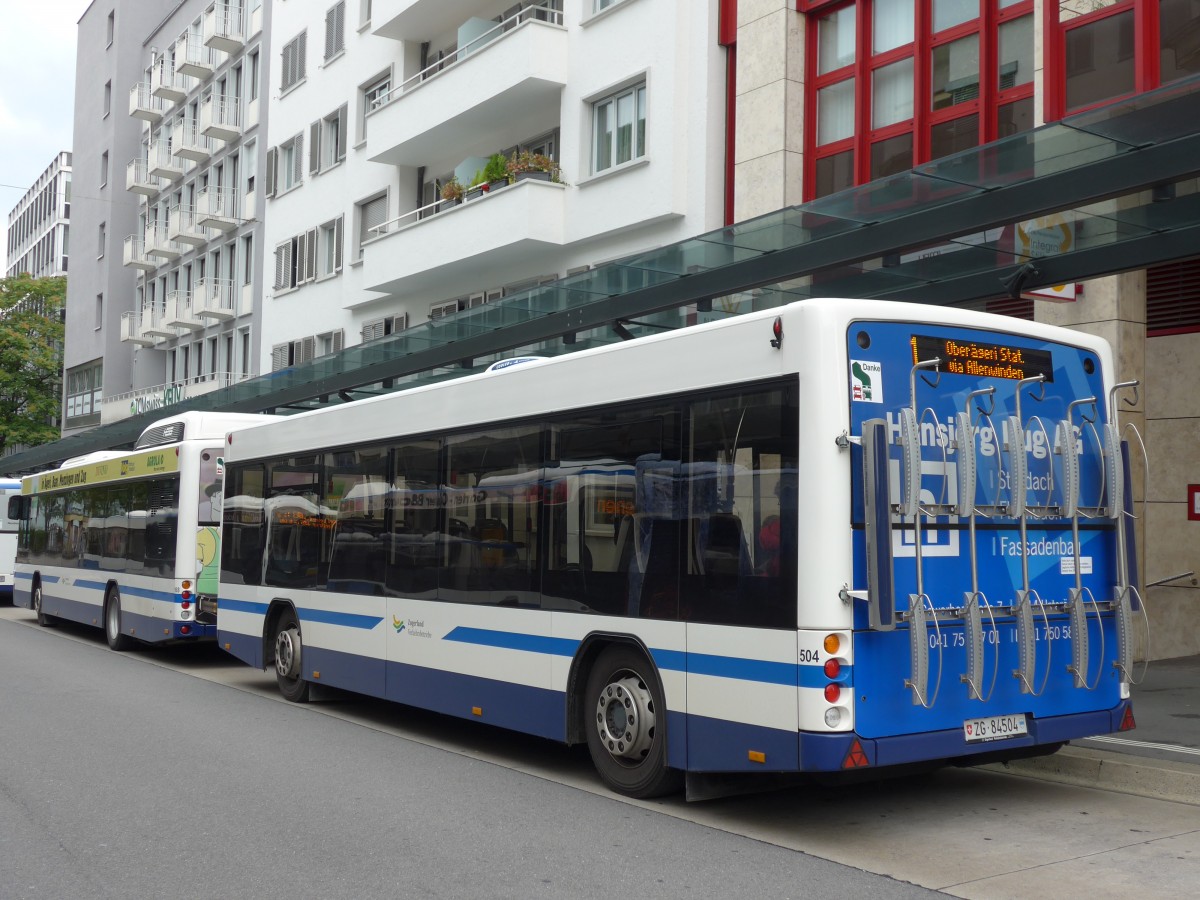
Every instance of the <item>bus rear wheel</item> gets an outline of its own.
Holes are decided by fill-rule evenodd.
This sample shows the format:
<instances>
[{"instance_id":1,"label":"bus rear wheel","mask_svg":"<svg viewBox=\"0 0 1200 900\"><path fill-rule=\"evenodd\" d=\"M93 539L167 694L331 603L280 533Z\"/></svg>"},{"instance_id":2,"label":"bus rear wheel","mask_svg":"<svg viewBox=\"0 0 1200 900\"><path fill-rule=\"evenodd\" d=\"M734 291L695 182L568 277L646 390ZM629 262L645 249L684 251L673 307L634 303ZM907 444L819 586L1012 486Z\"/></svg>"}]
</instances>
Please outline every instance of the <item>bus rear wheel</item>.
<instances>
[{"instance_id":1,"label":"bus rear wheel","mask_svg":"<svg viewBox=\"0 0 1200 900\"><path fill-rule=\"evenodd\" d=\"M293 611L289 610L281 615L277 624L273 643L277 683L282 696L290 702L303 703L308 701L310 692L310 684L302 678L302 659L303 651L301 635L297 618Z\"/></svg>"},{"instance_id":2,"label":"bus rear wheel","mask_svg":"<svg viewBox=\"0 0 1200 900\"><path fill-rule=\"evenodd\" d=\"M636 798L648 798L676 792L682 786L682 773L666 767L666 709L652 664L642 653L627 645L614 645L603 651L589 673L586 686L584 710L588 748L594 765L604 782L616 792Z\"/></svg>"},{"instance_id":3,"label":"bus rear wheel","mask_svg":"<svg viewBox=\"0 0 1200 900\"><path fill-rule=\"evenodd\" d=\"M37 619L39 626L46 627L52 627L56 622L55 618L43 612L43 594L40 581L34 583L32 591L32 607Z\"/></svg>"},{"instance_id":4,"label":"bus rear wheel","mask_svg":"<svg viewBox=\"0 0 1200 900\"><path fill-rule=\"evenodd\" d=\"M131 649L134 644L133 639L123 633L122 626L122 615L120 595L116 588L111 588L106 597L104 614L105 624L105 634L108 645L113 651L122 652Z\"/></svg>"}]
</instances>

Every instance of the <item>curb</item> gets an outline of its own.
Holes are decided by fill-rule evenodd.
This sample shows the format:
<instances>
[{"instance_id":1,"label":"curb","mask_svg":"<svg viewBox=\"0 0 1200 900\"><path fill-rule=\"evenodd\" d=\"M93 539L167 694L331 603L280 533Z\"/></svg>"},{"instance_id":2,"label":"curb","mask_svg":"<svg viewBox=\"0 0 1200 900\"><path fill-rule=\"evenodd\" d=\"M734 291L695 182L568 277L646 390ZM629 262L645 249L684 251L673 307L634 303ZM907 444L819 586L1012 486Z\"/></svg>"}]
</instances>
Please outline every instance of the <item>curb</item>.
<instances>
[{"instance_id":1,"label":"curb","mask_svg":"<svg viewBox=\"0 0 1200 900\"><path fill-rule=\"evenodd\" d=\"M1200 806L1200 767L1156 759L1109 752L1080 747L1065 747L1053 755L984 765L978 768L994 772L1136 795L1154 799L1167 800Z\"/></svg>"}]
</instances>

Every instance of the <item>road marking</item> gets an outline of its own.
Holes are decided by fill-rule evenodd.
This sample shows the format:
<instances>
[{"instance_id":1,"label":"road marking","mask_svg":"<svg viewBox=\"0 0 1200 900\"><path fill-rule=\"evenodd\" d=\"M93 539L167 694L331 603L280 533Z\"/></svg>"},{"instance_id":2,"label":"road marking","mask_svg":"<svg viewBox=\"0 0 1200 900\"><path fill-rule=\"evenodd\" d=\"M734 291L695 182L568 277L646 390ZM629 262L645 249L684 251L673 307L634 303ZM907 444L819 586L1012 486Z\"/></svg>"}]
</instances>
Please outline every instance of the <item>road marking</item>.
<instances>
[{"instance_id":1,"label":"road marking","mask_svg":"<svg viewBox=\"0 0 1200 900\"><path fill-rule=\"evenodd\" d=\"M1084 739L1089 742L1091 741L1127 746L1131 747L1200 756L1200 749L1157 743L1145 742L1127 739L1104 736L1098 736Z\"/></svg>"}]
</instances>

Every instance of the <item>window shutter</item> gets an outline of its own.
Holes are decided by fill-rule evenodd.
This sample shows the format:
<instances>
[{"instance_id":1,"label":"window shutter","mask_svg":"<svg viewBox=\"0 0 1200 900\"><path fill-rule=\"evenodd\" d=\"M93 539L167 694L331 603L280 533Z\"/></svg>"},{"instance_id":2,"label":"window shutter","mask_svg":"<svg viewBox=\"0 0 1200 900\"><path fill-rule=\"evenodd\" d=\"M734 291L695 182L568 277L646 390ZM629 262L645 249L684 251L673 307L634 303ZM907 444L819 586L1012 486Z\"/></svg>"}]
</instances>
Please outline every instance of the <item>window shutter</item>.
<instances>
[{"instance_id":1,"label":"window shutter","mask_svg":"<svg viewBox=\"0 0 1200 900\"><path fill-rule=\"evenodd\" d=\"M278 290L288 287L287 279L290 259L290 241L277 246L275 250L275 282L274 287Z\"/></svg>"},{"instance_id":2,"label":"window shutter","mask_svg":"<svg viewBox=\"0 0 1200 900\"><path fill-rule=\"evenodd\" d=\"M296 39L296 48L295 52L296 62L296 72L295 83L303 80L306 76L306 32L302 32Z\"/></svg>"},{"instance_id":3,"label":"window shutter","mask_svg":"<svg viewBox=\"0 0 1200 900\"><path fill-rule=\"evenodd\" d=\"M316 175L320 169L320 145L321 121L319 120L310 125L309 169L310 175Z\"/></svg>"},{"instance_id":4,"label":"window shutter","mask_svg":"<svg viewBox=\"0 0 1200 900\"><path fill-rule=\"evenodd\" d=\"M406 313L393 317L393 322L392 333L396 333L408 329L408 314Z\"/></svg>"},{"instance_id":5,"label":"window shutter","mask_svg":"<svg viewBox=\"0 0 1200 900\"><path fill-rule=\"evenodd\" d=\"M344 217L340 216L335 220L334 233L334 271L341 271L343 263L343 227Z\"/></svg>"},{"instance_id":6,"label":"window shutter","mask_svg":"<svg viewBox=\"0 0 1200 900\"><path fill-rule=\"evenodd\" d=\"M362 206L362 224L360 242L365 242L376 236L371 229L380 225L386 221L387 209L387 198L385 194L368 202Z\"/></svg>"},{"instance_id":7,"label":"window shutter","mask_svg":"<svg viewBox=\"0 0 1200 900\"><path fill-rule=\"evenodd\" d=\"M303 179L304 164L303 160L304 138L303 131L294 137L293 180L295 184L301 183Z\"/></svg>"},{"instance_id":8,"label":"window shutter","mask_svg":"<svg viewBox=\"0 0 1200 900\"><path fill-rule=\"evenodd\" d=\"M277 150L274 146L267 150L265 168L266 183L265 196L272 199L275 196L277 175L276 171L277 161Z\"/></svg>"},{"instance_id":9,"label":"window shutter","mask_svg":"<svg viewBox=\"0 0 1200 900\"><path fill-rule=\"evenodd\" d=\"M306 232L303 232L294 238L295 244L295 263L296 273L295 284L301 284L308 280L307 267L307 250L308 236Z\"/></svg>"},{"instance_id":10,"label":"window shutter","mask_svg":"<svg viewBox=\"0 0 1200 900\"><path fill-rule=\"evenodd\" d=\"M287 367L288 363L287 361L289 346L288 344L275 345L272 349L272 371L278 371Z\"/></svg>"},{"instance_id":11,"label":"window shutter","mask_svg":"<svg viewBox=\"0 0 1200 900\"><path fill-rule=\"evenodd\" d=\"M317 274L318 238L318 230L315 228L307 230L307 243L305 267L307 276L306 280L311 281L315 279Z\"/></svg>"},{"instance_id":12,"label":"window shutter","mask_svg":"<svg viewBox=\"0 0 1200 900\"><path fill-rule=\"evenodd\" d=\"M346 155L346 144L347 122L348 104L344 104L337 110L337 135L336 158L339 161L344 160Z\"/></svg>"},{"instance_id":13,"label":"window shutter","mask_svg":"<svg viewBox=\"0 0 1200 900\"><path fill-rule=\"evenodd\" d=\"M365 323L362 330L362 339L364 343L374 340L384 336L384 324L383 320L378 320Z\"/></svg>"},{"instance_id":14,"label":"window shutter","mask_svg":"<svg viewBox=\"0 0 1200 900\"><path fill-rule=\"evenodd\" d=\"M288 90L296 81L294 74L296 42L292 41L284 45L282 52L281 77L281 85L283 90Z\"/></svg>"},{"instance_id":15,"label":"window shutter","mask_svg":"<svg viewBox=\"0 0 1200 900\"><path fill-rule=\"evenodd\" d=\"M338 329L332 333L332 352L340 352L344 347L344 330Z\"/></svg>"},{"instance_id":16,"label":"window shutter","mask_svg":"<svg viewBox=\"0 0 1200 900\"><path fill-rule=\"evenodd\" d=\"M344 18L345 6L344 2L340 2L327 11L325 26L325 59L328 60L341 51L344 46Z\"/></svg>"},{"instance_id":17,"label":"window shutter","mask_svg":"<svg viewBox=\"0 0 1200 900\"><path fill-rule=\"evenodd\" d=\"M295 342L296 346L295 360L297 364L310 362L315 356L315 336L307 336Z\"/></svg>"}]
</instances>

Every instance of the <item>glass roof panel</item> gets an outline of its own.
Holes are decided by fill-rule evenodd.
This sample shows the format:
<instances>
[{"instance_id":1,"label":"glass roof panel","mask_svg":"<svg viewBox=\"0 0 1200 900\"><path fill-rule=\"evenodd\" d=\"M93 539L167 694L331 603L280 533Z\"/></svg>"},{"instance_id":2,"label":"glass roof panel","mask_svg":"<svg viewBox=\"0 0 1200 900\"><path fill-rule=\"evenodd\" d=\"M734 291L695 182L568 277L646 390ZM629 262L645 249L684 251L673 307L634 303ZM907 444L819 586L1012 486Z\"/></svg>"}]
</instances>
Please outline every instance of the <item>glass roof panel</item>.
<instances>
[{"instance_id":1,"label":"glass roof panel","mask_svg":"<svg viewBox=\"0 0 1200 900\"><path fill-rule=\"evenodd\" d=\"M821 198L805 205L810 212L836 219L842 219L863 224L887 221L903 217L918 209L924 210L957 201L979 193L981 190L970 185L928 177L916 171L898 174Z\"/></svg>"}]
</instances>

